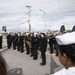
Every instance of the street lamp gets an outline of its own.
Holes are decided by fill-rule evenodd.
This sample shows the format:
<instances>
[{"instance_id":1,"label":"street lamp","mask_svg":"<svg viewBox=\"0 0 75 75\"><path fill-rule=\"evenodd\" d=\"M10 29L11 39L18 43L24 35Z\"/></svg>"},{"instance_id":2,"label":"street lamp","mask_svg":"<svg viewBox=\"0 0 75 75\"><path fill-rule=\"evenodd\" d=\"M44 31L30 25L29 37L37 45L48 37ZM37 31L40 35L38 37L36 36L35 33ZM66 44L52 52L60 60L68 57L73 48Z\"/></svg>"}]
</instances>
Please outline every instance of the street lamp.
<instances>
[{"instance_id":1,"label":"street lamp","mask_svg":"<svg viewBox=\"0 0 75 75\"><path fill-rule=\"evenodd\" d=\"M39 10L43 12L45 16L45 34L46 32L46 14L43 10L39 9Z\"/></svg>"}]
</instances>

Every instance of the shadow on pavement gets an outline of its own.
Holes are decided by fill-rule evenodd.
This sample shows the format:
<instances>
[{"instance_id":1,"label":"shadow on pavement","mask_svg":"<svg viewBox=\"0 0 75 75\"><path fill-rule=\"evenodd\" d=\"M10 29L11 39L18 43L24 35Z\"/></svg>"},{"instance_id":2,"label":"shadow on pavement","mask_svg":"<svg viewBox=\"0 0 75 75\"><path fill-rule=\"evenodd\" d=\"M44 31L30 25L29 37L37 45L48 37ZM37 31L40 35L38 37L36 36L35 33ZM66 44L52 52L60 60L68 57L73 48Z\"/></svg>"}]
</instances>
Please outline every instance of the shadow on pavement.
<instances>
[{"instance_id":1,"label":"shadow on pavement","mask_svg":"<svg viewBox=\"0 0 75 75\"><path fill-rule=\"evenodd\" d=\"M23 75L23 72L22 68L15 68L13 69L12 69L8 71L8 75Z\"/></svg>"},{"instance_id":2,"label":"shadow on pavement","mask_svg":"<svg viewBox=\"0 0 75 75\"><path fill-rule=\"evenodd\" d=\"M59 66L59 64L58 66L54 60L53 59L51 55L51 57L50 68L50 74L56 73L55 72L55 68L56 70Z\"/></svg>"},{"instance_id":3,"label":"shadow on pavement","mask_svg":"<svg viewBox=\"0 0 75 75\"><path fill-rule=\"evenodd\" d=\"M1 51L0 52L1 53L2 53L8 50L9 49L5 49Z\"/></svg>"}]
</instances>

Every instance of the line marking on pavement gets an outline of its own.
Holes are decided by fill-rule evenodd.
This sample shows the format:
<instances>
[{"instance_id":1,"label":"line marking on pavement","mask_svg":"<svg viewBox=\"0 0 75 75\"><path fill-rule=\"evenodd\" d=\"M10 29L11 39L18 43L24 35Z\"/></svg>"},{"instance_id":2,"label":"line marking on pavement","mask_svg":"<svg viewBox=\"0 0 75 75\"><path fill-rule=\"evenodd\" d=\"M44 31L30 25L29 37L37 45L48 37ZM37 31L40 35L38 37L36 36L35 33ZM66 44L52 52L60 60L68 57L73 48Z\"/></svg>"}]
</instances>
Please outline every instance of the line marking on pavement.
<instances>
[{"instance_id":1,"label":"line marking on pavement","mask_svg":"<svg viewBox=\"0 0 75 75\"><path fill-rule=\"evenodd\" d=\"M45 53L48 55L56 56L56 54L55 53L51 54L48 52ZM39 50L38 52L40 52Z\"/></svg>"},{"instance_id":2,"label":"line marking on pavement","mask_svg":"<svg viewBox=\"0 0 75 75\"><path fill-rule=\"evenodd\" d=\"M55 53L51 54L48 52L46 52L46 54L54 56L57 55Z\"/></svg>"}]
</instances>

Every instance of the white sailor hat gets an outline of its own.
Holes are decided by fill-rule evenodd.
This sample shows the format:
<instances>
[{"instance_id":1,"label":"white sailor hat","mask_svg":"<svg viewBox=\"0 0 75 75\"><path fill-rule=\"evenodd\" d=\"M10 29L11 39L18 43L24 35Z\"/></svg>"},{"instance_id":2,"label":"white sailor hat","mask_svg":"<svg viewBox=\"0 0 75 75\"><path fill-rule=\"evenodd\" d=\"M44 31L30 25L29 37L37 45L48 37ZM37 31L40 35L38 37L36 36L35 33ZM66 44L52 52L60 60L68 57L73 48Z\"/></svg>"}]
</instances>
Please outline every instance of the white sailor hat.
<instances>
[{"instance_id":1,"label":"white sailor hat","mask_svg":"<svg viewBox=\"0 0 75 75\"><path fill-rule=\"evenodd\" d=\"M34 34L37 34L35 35L39 34L35 32Z\"/></svg>"},{"instance_id":2,"label":"white sailor hat","mask_svg":"<svg viewBox=\"0 0 75 75\"><path fill-rule=\"evenodd\" d=\"M56 40L59 45L67 45L74 44L75 42L75 32L70 32L72 33L66 33L62 35L58 36L56 36Z\"/></svg>"},{"instance_id":3,"label":"white sailor hat","mask_svg":"<svg viewBox=\"0 0 75 75\"><path fill-rule=\"evenodd\" d=\"M20 36L19 32L18 35L19 36Z\"/></svg>"}]
</instances>

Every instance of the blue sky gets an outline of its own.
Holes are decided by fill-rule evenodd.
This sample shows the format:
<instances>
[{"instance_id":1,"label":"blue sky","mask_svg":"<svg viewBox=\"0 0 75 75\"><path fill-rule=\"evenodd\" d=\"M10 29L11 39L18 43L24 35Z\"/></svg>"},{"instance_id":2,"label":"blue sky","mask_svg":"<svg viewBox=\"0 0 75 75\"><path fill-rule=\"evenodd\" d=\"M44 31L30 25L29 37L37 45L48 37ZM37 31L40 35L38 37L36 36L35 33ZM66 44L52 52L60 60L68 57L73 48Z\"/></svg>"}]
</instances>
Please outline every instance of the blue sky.
<instances>
[{"instance_id":1,"label":"blue sky","mask_svg":"<svg viewBox=\"0 0 75 75\"><path fill-rule=\"evenodd\" d=\"M66 30L67 29L72 29L72 28L75 24L75 0L0 0L0 31L2 28L2 26L7 26L8 31L28 31L28 17L27 12L28 14L28 8L26 8L26 5L31 6L32 6L31 11L31 16L30 20L31 26L32 31L45 31L45 16L43 12L41 11L39 11L39 9L43 10L46 14L46 31L47 29L54 30L59 30L61 25L64 23L65 23Z\"/></svg>"}]
</instances>

